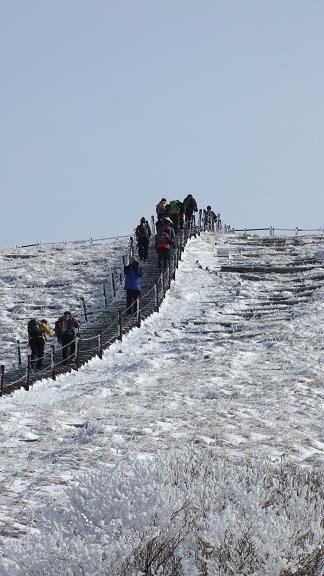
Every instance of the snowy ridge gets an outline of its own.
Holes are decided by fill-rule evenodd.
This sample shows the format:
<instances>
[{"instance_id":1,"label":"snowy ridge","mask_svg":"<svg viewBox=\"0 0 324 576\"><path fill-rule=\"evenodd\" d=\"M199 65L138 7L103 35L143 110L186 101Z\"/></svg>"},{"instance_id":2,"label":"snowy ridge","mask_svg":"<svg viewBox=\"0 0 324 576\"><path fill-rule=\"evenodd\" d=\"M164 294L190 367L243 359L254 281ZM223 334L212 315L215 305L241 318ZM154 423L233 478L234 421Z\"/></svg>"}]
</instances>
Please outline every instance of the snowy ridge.
<instances>
[{"instance_id":1,"label":"snowy ridge","mask_svg":"<svg viewBox=\"0 0 324 576\"><path fill-rule=\"evenodd\" d=\"M1 459L4 465L1 475L0 509L1 529L4 538L3 565L9 575L20 574L73 574L149 574L144 568L149 542L177 541L176 556L155 571L163 576L213 574L222 569L224 574L289 575L301 559L314 567L299 574L322 576L322 557L319 552L323 534L323 501L321 495L324 447L323 426L323 339L324 301L323 240L309 237L272 242L257 237L207 233L188 242L183 261L158 314L154 314L104 354L103 360L94 359L78 372L36 383L28 395L22 390L0 402ZM276 268L291 267L292 273L222 272L226 264L252 267L253 263ZM196 484L188 471L194 458L205 461L207 478L216 478L211 484L198 475ZM33 517L40 530L39 537L9 546L8 537L30 532ZM198 489L205 485L209 500L207 517L191 504L203 502ZM196 510L195 530L182 535L180 529ZM119 490L120 500L110 499L112 484ZM174 470L181 479L181 490L175 489ZM235 557L240 542L248 547ZM81 509L87 528L79 524ZM45 552L46 538L50 550L48 558ZM20 568L11 562L19 556ZM55 515L52 506L65 513ZM80 526L77 538L72 531ZM134 571L126 572L125 563Z\"/></svg>"}]
</instances>

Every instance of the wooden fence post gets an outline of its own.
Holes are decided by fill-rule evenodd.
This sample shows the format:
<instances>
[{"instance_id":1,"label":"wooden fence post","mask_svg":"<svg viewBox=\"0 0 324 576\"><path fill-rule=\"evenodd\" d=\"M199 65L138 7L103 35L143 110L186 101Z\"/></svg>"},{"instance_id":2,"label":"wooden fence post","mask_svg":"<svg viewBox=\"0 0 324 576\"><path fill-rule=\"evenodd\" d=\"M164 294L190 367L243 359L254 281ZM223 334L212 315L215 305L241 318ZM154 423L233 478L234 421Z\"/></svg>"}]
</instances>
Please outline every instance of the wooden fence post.
<instances>
[{"instance_id":1,"label":"wooden fence post","mask_svg":"<svg viewBox=\"0 0 324 576\"><path fill-rule=\"evenodd\" d=\"M98 355L100 359L102 359L103 353L102 336L102 331L100 331L98 335Z\"/></svg>"},{"instance_id":2,"label":"wooden fence post","mask_svg":"<svg viewBox=\"0 0 324 576\"><path fill-rule=\"evenodd\" d=\"M171 283L171 273L170 260L168 261L167 276L167 283L168 289L170 289Z\"/></svg>"},{"instance_id":3,"label":"wooden fence post","mask_svg":"<svg viewBox=\"0 0 324 576\"><path fill-rule=\"evenodd\" d=\"M31 368L31 355L29 352L27 362L27 368L26 381L24 387L26 391L29 391L30 380Z\"/></svg>"},{"instance_id":4,"label":"wooden fence post","mask_svg":"<svg viewBox=\"0 0 324 576\"><path fill-rule=\"evenodd\" d=\"M18 362L18 366L21 366L22 364L21 357L21 353L20 340L17 339L17 348Z\"/></svg>"},{"instance_id":5,"label":"wooden fence post","mask_svg":"<svg viewBox=\"0 0 324 576\"><path fill-rule=\"evenodd\" d=\"M108 306L107 299L106 288L105 284L103 284L103 293L105 305L106 309Z\"/></svg>"},{"instance_id":6,"label":"wooden fence post","mask_svg":"<svg viewBox=\"0 0 324 576\"><path fill-rule=\"evenodd\" d=\"M155 311L158 312L159 312L159 297L158 284L155 280L154 286L155 304Z\"/></svg>"},{"instance_id":7,"label":"wooden fence post","mask_svg":"<svg viewBox=\"0 0 324 576\"><path fill-rule=\"evenodd\" d=\"M176 250L174 250L173 255L173 264L172 279L175 280L176 271L177 265L177 257Z\"/></svg>"},{"instance_id":8,"label":"wooden fence post","mask_svg":"<svg viewBox=\"0 0 324 576\"><path fill-rule=\"evenodd\" d=\"M112 287L113 296L115 299L116 295L116 288L115 283L114 272L112 271L111 275Z\"/></svg>"},{"instance_id":9,"label":"wooden fence post","mask_svg":"<svg viewBox=\"0 0 324 576\"><path fill-rule=\"evenodd\" d=\"M164 285L164 274L162 270L161 275L160 277L161 279L162 296L162 300L163 300L165 292Z\"/></svg>"},{"instance_id":10,"label":"wooden fence post","mask_svg":"<svg viewBox=\"0 0 324 576\"><path fill-rule=\"evenodd\" d=\"M133 258L134 256L134 240L133 236L130 237L129 246L129 258Z\"/></svg>"},{"instance_id":11,"label":"wooden fence post","mask_svg":"<svg viewBox=\"0 0 324 576\"><path fill-rule=\"evenodd\" d=\"M52 344L51 351L51 376L54 381L56 380L55 367L55 357L54 344Z\"/></svg>"},{"instance_id":12,"label":"wooden fence post","mask_svg":"<svg viewBox=\"0 0 324 576\"><path fill-rule=\"evenodd\" d=\"M75 367L78 372L80 365L80 338L79 331L75 338L75 346L76 350L75 357Z\"/></svg>"},{"instance_id":13,"label":"wooden fence post","mask_svg":"<svg viewBox=\"0 0 324 576\"><path fill-rule=\"evenodd\" d=\"M121 342L122 340L123 335L122 328L122 316L120 311L118 311L118 337L117 337Z\"/></svg>"},{"instance_id":14,"label":"wooden fence post","mask_svg":"<svg viewBox=\"0 0 324 576\"><path fill-rule=\"evenodd\" d=\"M193 214L192 219L191 233L190 236L192 236L192 234L195 238L196 236L196 219L195 214Z\"/></svg>"},{"instance_id":15,"label":"wooden fence post","mask_svg":"<svg viewBox=\"0 0 324 576\"><path fill-rule=\"evenodd\" d=\"M85 322L88 322L88 318L87 313L86 305L84 297L81 297L81 299L83 307L85 319Z\"/></svg>"},{"instance_id":16,"label":"wooden fence post","mask_svg":"<svg viewBox=\"0 0 324 576\"><path fill-rule=\"evenodd\" d=\"M141 325L141 315L140 302L140 298L138 297L136 301L136 311L137 327L140 327Z\"/></svg>"},{"instance_id":17,"label":"wooden fence post","mask_svg":"<svg viewBox=\"0 0 324 576\"><path fill-rule=\"evenodd\" d=\"M202 223L202 209L199 209L199 221L198 219L199 232L201 231Z\"/></svg>"},{"instance_id":18,"label":"wooden fence post","mask_svg":"<svg viewBox=\"0 0 324 576\"><path fill-rule=\"evenodd\" d=\"M3 395L4 383L4 379L5 365L1 364L1 373L0 390L0 397L4 396Z\"/></svg>"},{"instance_id":19,"label":"wooden fence post","mask_svg":"<svg viewBox=\"0 0 324 576\"><path fill-rule=\"evenodd\" d=\"M151 217L151 223L152 231L151 229L152 236L154 236L155 230L155 219L153 214Z\"/></svg>"}]
</instances>

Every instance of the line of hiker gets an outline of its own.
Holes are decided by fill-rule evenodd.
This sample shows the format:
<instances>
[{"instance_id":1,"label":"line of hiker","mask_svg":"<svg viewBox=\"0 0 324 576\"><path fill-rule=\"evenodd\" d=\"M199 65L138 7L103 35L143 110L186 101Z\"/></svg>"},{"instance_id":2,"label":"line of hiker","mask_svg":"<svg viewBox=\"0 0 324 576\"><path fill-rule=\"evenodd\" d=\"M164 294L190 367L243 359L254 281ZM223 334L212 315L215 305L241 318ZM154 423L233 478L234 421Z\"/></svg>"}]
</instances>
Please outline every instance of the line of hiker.
<instances>
[{"instance_id":1,"label":"line of hiker","mask_svg":"<svg viewBox=\"0 0 324 576\"><path fill-rule=\"evenodd\" d=\"M31 350L31 368L35 370L41 370L43 365L44 355L47 338L56 336L57 340L62 346L62 354L63 364L66 365L75 361L76 336L80 325L79 321L67 310L55 323L55 329L51 328L46 319L39 321L35 318L31 319L27 324L29 346Z\"/></svg>"},{"instance_id":2,"label":"line of hiker","mask_svg":"<svg viewBox=\"0 0 324 576\"><path fill-rule=\"evenodd\" d=\"M184 230L188 230L193 223L193 217L198 211L197 203L192 194L188 194L181 203L180 199L167 202L166 198L162 198L156 206L156 221L155 248L157 253L159 266L161 270L167 268L170 257L170 251L176 244L176 239L178 235L183 233ZM143 216L135 231L139 260L146 262L148 259L150 240L153 231L152 231L146 218ZM205 229L214 230L220 228L220 222L219 213L217 216L209 204L206 209L201 212L203 221L201 223ZM126 267L124 271L127 274L132 272ZM125 283L125 290L128 290ZM127 280L127 284L132 281ZM137 286L134 290L138 290Z\"/></svg>"},{"instance_id":3,"label":"line of hiker","mask_svg":"<svg viewBox=\"0 0 324 576\"><path fill-rule=\"evenodd\" d=\"M196 199L189 193L183 201L175 200L167 202L166 198L162 198L156 207L155 242L155 249L157 253L158 264L161 271L166 270L170 260L170 250L176 247L178 236L191 227L194 214L198 212ZM80 322L67 310L56 322L53 330L46 319L38 321L35 317L28 322L28 339L31 352L31 367L36 370L42 369L45 349L47 338L55 336L62 347L62 363L66 365L75 361L76 345L76 336L79 332ZM124 286L126 293L126 315L136 314L141 293L141 279L144 272L136 259L131 255L128 264L124 266L125 281ZM135 231L139 259L145 263L148 259L150 239L153 233L146 218L142 217ZM204 229L214 230L220 228L220 218L212 209L209 204L206 209L200 212L200 219Z\"/></svg>"}]
</instances>

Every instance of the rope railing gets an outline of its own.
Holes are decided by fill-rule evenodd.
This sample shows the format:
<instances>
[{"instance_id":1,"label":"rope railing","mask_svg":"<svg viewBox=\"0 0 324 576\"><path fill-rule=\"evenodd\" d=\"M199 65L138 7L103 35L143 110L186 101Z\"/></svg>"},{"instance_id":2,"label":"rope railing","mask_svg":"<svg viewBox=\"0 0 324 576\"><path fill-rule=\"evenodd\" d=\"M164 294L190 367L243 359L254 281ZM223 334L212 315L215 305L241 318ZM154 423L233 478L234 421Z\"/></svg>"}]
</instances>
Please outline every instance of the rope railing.
<instances>
[{"instance_id":1,"label":"rope railing","mask_svg":"<svg viewBox=\"0 0 324 576\"><path fill-rule=\"evenodd\" d=\"M26 248L40 246L44 246L67 245L88 244L92 245L96 242L117 241L121 239L129 238L129 235L115 235L115 236L100 238L93 238L77 240L69 240L53 242L42 242L40 241L35 243L20 245L15 246L16 249L22 248Z\"/></svg>"},{"instance_id":2,"label":"rope railing","mask_svg":"<svg viewBox=\"0 0 324 576\"><path fill-rule=\"evenodd\" d=\"M318 228L302 228L298 227L290 228L283 228L270 226L266 227L258 227L240 228L236 228L228 226L225 226L224 229L225 232L241 232L245 233L250 232L269 231L270 236L275 236L275 232L291 232L297 235L301 232L311 233L315 233L324 234L324 227Z\"/></svg>"}]
</instances>

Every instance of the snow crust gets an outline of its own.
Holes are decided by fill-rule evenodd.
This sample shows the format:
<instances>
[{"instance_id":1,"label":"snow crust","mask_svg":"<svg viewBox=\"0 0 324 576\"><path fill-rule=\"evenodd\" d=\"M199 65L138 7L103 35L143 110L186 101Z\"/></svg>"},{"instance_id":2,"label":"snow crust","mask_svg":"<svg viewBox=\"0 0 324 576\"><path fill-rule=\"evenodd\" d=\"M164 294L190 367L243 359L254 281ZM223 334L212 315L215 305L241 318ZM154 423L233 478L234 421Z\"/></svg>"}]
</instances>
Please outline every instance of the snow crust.
<instances>
[{"instance_id":1,"label":"snow crust","mask_svg":"<svg viewBox=\"0 0 324 576\"><path fill-rule=\"evenodd\" d=\"M165 455L174 453L190 462L189 454L193 447L201 454L212 451L212 456L226 475L238 474L244 458L252 458L259 475L274 462L288 461L311 470L323 471L324 440L323 427L323 372L324 270L318 267L292 275L242 275L219 271L224 262L284 265L294 260L308 261L324 247L308 237L300 246L292 242L283 247L260 246L235 236L205 234L189 241L176 278L158 314L154 314L120 343L116 342L104 355L103 360L94 359L79 372L36 383L29 392L19 391L12 396L0 399L0 421L1 457L0 526L3 537L3 568L14 574L16 569L8 559L10 538L30 532L36 517L40 526L53 513L53 506L62 513L71 511L71 501L80 498L82 482L94 487L103 474L102 487L120 466L124 466L122 480L142 474L166 474L171 465L165 462ZM169 496L163 495L161 503L157 499L152 509L159 510ZM137 482L131 482L129 498L133 501ZM155 478L151 485L160 486L164 483ZM277 540L283 531L278 520ZM301 286L305 289L302 293L292 291ZM33 575L52 572L30 571ZM212 531L217 532L213 515ZM313 522L318 523L318 517L313 513ZM292 509L299 506L297 498ZM271 298L277 295L276 305Z\"/></svg>"}]
</instances>

